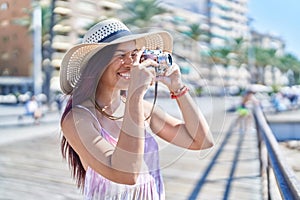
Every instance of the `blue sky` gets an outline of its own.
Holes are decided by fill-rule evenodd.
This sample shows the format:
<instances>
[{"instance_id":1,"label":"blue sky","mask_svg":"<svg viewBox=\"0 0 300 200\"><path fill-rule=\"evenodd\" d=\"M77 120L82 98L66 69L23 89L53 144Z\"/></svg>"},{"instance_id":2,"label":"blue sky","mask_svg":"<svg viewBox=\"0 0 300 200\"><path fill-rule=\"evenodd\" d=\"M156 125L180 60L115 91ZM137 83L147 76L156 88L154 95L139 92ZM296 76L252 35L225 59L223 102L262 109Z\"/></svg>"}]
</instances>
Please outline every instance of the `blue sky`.
<instances>
[{"instance_id":1,"label":"blue sky","mask_svg":"<svg viewBox=\"0 0 300 200\"><path fill-rule=\"evenodd\" d=\"M249 14L254 20L252 23L252 27L259 32L264 33L270 32L275 33L281 37L285 41L286 45L286 51L295 55L300 59L300 17L299 13L300 5L300 0L249 0Z\"/></svg>"}]
</instances>

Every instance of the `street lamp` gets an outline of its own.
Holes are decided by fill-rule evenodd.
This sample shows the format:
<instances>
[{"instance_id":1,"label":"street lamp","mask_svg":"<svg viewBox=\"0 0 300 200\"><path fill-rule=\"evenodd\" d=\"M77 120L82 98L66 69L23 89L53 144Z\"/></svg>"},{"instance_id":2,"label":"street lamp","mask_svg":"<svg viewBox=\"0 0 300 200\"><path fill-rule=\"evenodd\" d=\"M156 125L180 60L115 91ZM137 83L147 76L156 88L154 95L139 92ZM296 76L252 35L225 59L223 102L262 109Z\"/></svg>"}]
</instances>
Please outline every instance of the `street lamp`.
<instances>
[{"instance_id":1,"label":"street lamp","mask_svg":"<svg viewBox=\"0 0 300 200\"><path fill-rule=\"evenodd\" d=\"M41 43L42 38L41 37L41 23L42 19L41 14L41 7L38 5L37 4L34 8L33 15L33 37L34 41L33 45L33 81L34 91L34 95L37 95L41 93L42 91L42 76L41 65L42 61L41 48L42 44Z\"/></svg>"}]
</instances>

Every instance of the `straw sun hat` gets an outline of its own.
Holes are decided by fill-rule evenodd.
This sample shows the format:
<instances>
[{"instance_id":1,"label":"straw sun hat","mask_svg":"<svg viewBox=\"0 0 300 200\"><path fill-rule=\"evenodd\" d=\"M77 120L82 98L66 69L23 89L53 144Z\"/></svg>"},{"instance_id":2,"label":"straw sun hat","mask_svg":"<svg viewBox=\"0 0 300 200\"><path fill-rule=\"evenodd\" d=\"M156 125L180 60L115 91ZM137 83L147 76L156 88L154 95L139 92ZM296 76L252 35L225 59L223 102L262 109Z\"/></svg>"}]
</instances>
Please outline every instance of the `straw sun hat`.
<instances>
[{"instance_id":1,"label":"straw sun hat","mask_svg":"<svg viewBox=\"0 0 300 200\"><path fill-rule=\"evenodd\" d=\"M90 59L98 52L105 47L113 44L117 44L126 42L131 41L135 41L137 50L143 47L150 49L156 49L158 48L168 52L172 52L173 44L173 40L171 35L167 32L163 31L149 32L150 33L133 34L123 23L116 19L109 19L100 22L87 31L83 39L82 44L77 45L68 50L63 58L60 73L60 83L62 91L66 94L72 94L74 88L79 81L83 70L87 65ZM102 69L102 73L103 73L105 69Z\"/></svg>"}]
</instances>

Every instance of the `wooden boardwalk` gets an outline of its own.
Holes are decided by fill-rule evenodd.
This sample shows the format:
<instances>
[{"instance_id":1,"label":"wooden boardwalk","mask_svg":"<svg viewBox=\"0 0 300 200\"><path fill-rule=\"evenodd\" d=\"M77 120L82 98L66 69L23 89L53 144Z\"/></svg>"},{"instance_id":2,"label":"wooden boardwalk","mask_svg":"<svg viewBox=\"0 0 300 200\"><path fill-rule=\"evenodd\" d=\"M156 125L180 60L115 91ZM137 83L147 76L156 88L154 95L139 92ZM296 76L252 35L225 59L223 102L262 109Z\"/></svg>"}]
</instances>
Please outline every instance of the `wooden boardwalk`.
<instances>
[{"instance_id":1,"label":"wooden boardwalk","mask_svg":"<svg viewBox=\"0 0 300 200\"><path fill-rule=\"evenodd\" d=\"M216 146L211 152L201 153L191 152L187 152L175 163L163 171L166 188L167 199L176 199L180 200L187 199L191 200L229 199L258 200L263 199L258 157L257 138L252 129L248 129L241 133L239 124L234 122L234 116L228 116L226 122L227 126L231 123L231 127L223 127L224 133L221 134ZM213 135L218 135L217 129ZM168 155L162 154L163 157Z\"/></svg>"},{"instance_id":2,"label":"wooden boardwalk","mask_svg":"<svg viewBox=\"0 0 300 200\"><path fill-rule=\"evenodd\" d=\"M21 140L0 146L0 199L15 200L21 199L24 200L44 200L51 199L55 200L57 199L61 200L66 199L82 199L79 192L74 185L74 184L70 177L70 173L66 164L62 159L59 148L59 134L53 126L52 130L45 136L36 137L31 139L27 139Z\"/></svg>"},{"instance_id":3,"label":"wooden boardwalk","mask_svg":"<svg viewBox=\"0 0 300 200\"><path fill-rule=\"evenodd\" d=\"M262 199L259 172L256 138L251 128L245 131L243 142L238 138L241 136L240 127L236 124L232 125L237 117L235 114L218 110L218 112L213 112L213 115L206 116L210 125L216 141L216 146L212 149L204 151L187 151L159 141L161 149L161 165L165 184L167 200L204 199L222 199L226 191L226 187L230 186L230 192L227 199ZM82 196L76 187L70 175L66 161L62 160L59 144L59 132L56 124L49 124L45 125L41 124L38 128L26 127L19 128L19 132L27 133L34 130L38 132L47 130L45 134L32 137L25 137L21 139L10 140L9 142L0 144L0 199L23 200L41 199L46 200L82 199ZM208 171L208 168L215 157L224 140L229 137L228 142L224 147L217 157L213 166ZM208 172L205 182L201 187L201 191L198 191L202 179L205 174L204 172ZM237 145L241 145L241 150L237 156L235 152ZM14 129L1 130L8 134L13 133ZM230 129L232 133L229 135L227 134ZM232 167L234 163L237 163L236 167Z\"/></svg>"}]
</instances>

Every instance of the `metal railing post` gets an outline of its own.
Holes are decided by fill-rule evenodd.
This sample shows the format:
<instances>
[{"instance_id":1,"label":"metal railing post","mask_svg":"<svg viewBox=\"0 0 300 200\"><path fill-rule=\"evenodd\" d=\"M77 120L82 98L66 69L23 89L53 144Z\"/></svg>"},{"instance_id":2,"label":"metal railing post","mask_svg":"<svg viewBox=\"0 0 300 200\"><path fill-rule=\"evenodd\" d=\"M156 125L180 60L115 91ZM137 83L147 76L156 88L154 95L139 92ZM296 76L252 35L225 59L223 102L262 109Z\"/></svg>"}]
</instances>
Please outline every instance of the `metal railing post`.
<instances>
[{"instance_id":1,"label":"metal railing post","mask_svg":"<svg viewBox=\"0 0 300 200\"><path fill-rule=\"evenodd\" d=\"M267 199L271 199L273 190L271 190L272 185L270 185L271 179L271 169L274 174L278 189L282 198L285 199L300 199L300 183L295 174L290 167L286 162L285 158L283 156L278 143L273 133L266 120L262 110L259 106L256 106L253 112L255 120L258 133L260 153L262 176L263 177L266 172L267 186ZM263 151L264 147L266 150L266 155L265 157ZM265 169L264 163L266 163L266 170L264 173L264 167Z\"/></svg>"}]
</instances>

